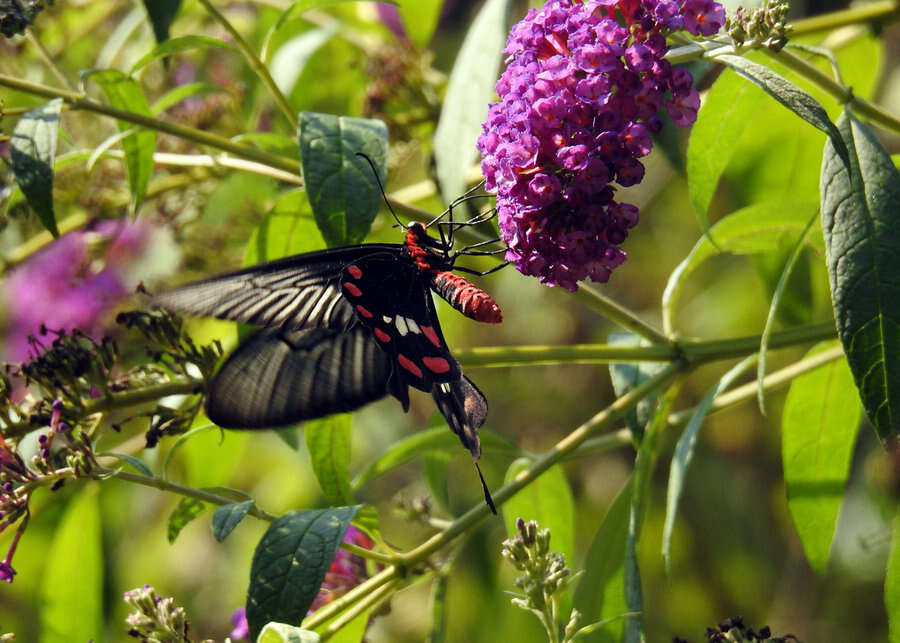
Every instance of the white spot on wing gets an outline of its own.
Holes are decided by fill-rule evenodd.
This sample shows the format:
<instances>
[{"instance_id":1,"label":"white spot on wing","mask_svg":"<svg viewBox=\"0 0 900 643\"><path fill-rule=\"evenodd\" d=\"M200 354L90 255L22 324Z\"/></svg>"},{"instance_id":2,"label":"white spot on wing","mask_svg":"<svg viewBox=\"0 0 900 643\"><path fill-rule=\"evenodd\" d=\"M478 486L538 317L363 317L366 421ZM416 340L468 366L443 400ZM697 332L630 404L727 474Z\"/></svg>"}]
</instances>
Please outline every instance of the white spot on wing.
<instances>
[{"instance_id":1,"label":"white spot on wing","mask_svg":"<svg viewBox=\"0 0 900 643\"><path fill-rule=\"evenodd\" d=\"M392 322L392 318L388 316L383 316L382 318L385 324L389 324Z\"/></svg>"},{"instance_id":2,"label":"white spot on wing","mask_svg":"<svg viewBox=\"0 0 900 643\"><path fill-rule=\"evenodd\" d=\"M413 334L421 334L421 331L417 324L414 320L410 318L406 318L406 322L409 329Z\"/></svg>"},{"instance_id":3,"label":"white spot on wing","mask_svg":"<svg viewBox=\"0 0 900 643\"><path fill-rule=\"evenodd\" d=\"M399 315L395 317L395 325L400 336L404 337L409 333L409 329L404 318Z\"/></svg>"}]
</instances>

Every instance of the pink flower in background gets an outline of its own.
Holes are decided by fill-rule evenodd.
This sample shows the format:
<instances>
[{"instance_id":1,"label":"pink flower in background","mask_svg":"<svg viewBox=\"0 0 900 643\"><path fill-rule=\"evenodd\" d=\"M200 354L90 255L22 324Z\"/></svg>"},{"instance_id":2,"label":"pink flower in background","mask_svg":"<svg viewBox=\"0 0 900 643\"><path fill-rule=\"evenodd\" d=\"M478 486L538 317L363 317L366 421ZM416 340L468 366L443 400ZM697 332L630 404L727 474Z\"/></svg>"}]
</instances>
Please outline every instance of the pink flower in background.
<instances>
[{"instance_id":1,"label":"pink flower in background","mask_svg":"<svg viewBox=\"0 0 900 643\"><path fill-rule=\"evenodd\" d=\"M324 605L341 596L368 578L365 560L342 549L339 549L327 573L317 596L310 607L308 615ZM366 549L372 549L374 544L370 538L351 524L344 535L343 542L353 544Z\"/></svg>"},{"instance_id":2,"label":"pink flower in background","mask_svg":"<svg viewBox=\"0 0 900 643\"><path fill-rule=\"evenodd\" d=\"M4 340L2 347L2 358L6 361L23 361L29 358L32 348L28 341L29 335L38 335L42 326L55 330L77 328L97 338L105 329L109 313L133 291L139 281L149 281L170 273L177 263L176 250L168 231L156 227L142 219L133 222L122 219L102 221L88 229L71 232L59 238L32 256L13 270L2 287Z\"/></svg>"}]
</instances>

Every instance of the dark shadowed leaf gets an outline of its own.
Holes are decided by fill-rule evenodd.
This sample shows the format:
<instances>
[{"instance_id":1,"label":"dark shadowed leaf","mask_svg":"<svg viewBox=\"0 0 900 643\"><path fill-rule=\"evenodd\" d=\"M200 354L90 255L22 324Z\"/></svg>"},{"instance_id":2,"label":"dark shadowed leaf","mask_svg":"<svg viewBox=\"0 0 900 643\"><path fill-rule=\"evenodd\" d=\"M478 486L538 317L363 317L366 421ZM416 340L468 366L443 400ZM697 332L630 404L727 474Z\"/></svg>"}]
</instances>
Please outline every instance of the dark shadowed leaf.
<instances>
[{"instance_id":1,"label":"dark shadowed leaf","mask_svg":"<svg viewBox=\"0 0 900 643\"><path fill-rule=\"evenodd\" d=\"M170 515L167 527L167 537L170 544L174 542L182 529L203 512L206 506L202 501L188 497L183 497L179 503Z\"/></svg>"},{"instance_id":2,"label":"dark shadowed leaf","mask_svg":"<svg viewBox=\"0 0 900 643\"><path fill-rule=\"evenodd\" d=\"M255 640L264 625L272 621L283 623L299 623L303 619L317 594L345 533L360 506L355 506L287 513L270 526L257 546L252 562L246 609L251 639Z\"/></svg>"},{"instance_id":3,"label":"dark shadowed leaf","mask_svg":"<svg viewBox=\"0 0 900 643\"><path fill-rule=\"evenodd\" d=\"M218 542L222 542L243 519L254 505L254 500L248 500L246 501L233 503L221 506L215 510L212 520L211 526L214 537Z\"/></svg>"},{"instance_id":4,"label":"dark shadowed leaf","mask_svg":"<svg viewBox=\"0 0 900 643\"><path fill-rule=\"evenodd\" d=\"M616 396L621 397L661 370L666 364L655 362L638 362L636 363L611 363L609 367L612 382ZM637 439L641 437L653 411L657 398L655 394L643 398L633 409L629 410L625 417L625 422ZM629 332L611 333L608 337L608 343L613 346L633 347L650 345L649 341Z\"/></svg>"},{"instance_id":5,"label":"dark shadowed leaf","mask_svg":"<svg viewBox=\"0 0 900 643\"><path fill-rule=\"evenodd\" d=\"M152 26L155 38L158 43L162 43L169 38L169 30L181 5L181 0L144 0L144 4L147 10Z\"/></svg>"},{"instance_id":6,"label":"dark shadowed leaf","mask_svg":"<svg viewBox=\"0 0 900 643\"><path fill-rule=\"evenodd\" d=\"M850 465L860 419L860 404L849 368L843 359L828 364L794 379L789 390L782 415L782 457L788 505L807 558L813 568L821 574L825 573L838 515L850 470ZM815 355L830 346L824 343L810 351L807 356Z\"/></svg>"},{"instance_id":7,"label":"dark shadowed leaf","mask_svg":"<svg viewBox=\"0 0 900 643\"><path fill-rule=\"evenodd\" d=\"M44 106L30 110L20 118L10 138L10 165L20 189L44 226L55 238L58 234L53 206L53 168L57 142L62 99L53 99Z\"/></svg>"},{"instance_id":8,"label":"dark shadowed leaf","mask_svg":"<svg viewBox=\"0 0 900 643\"><path fill-rule=\"evenodd\" d=\"M447 90L434 140L436 170L444 199L449 202L464 191L468 172L476 157L476 144L489 103L495 98L495 84L502 51L507 37L507 21L511 0L486 0L471 26L461 46L449 78Z\"/></svg>"},{"instance_id":9,"label":"dark shadowed leaf","mask_svg":"<svg viewBox=\"0 0 900 643\"><path fill-rule=\"evenodd\" d=\"M313 471L327 501L334 506L350 504L353 500L353 494L351 489L349 468L351 451L350 431L352 414L342 413L304 423L305 438Z\"/></svg>"},{"instance_id":10,"label":"dark shadowed leaf","mask_svg":"<svg viewBox=\"0 0 900 643\"><path fill-rule=\"evenodd\" d=\"M125 153L127 174L133 199L133 211L137 210L143 201L148 183L154 169L153 156L156 145L156 133L152 130L138 128L122 139L122 146ZM110 104L114 107L144 116L150 116L151 112L147 99L140 85L133 79L118 70L108 69L86 72L83 77L90 78L100 86ZM129 131L134 125L120 120L118 124L120 131Z\"/></svg>"},{"instance_id":11,"label":"dark shadowed leaf","mask_svg":"<svg viewBox=\"0 0 900 643\"><path fill-rule=\"evenodd\" d=\"M885 442L897 438L900 427L900 324L900 283L895 276L900 273L900 228L897 224L897 216L900 211L900 175L886 152L867 126L845 112L837 123L850 154L850 171L830 140L826 145L821 174L822 220L836 325L865 409L879 436Z\"/></svg>"},{"instance_id":12,"label":"dark shadowed leaf","mask_svg":"<svg viewBox=\"0 0 900 643\"><path fill-rule=\"evenodd\" d=\"M583 567L588 572L582 575L575 589L573 603L583 616L582 622L587 624L615 617L627 611L624 592L623 561L628 527L631 487L630 478L609 506L588 550ZM620 641L624 623L620 622L580 639L588 643L612 643Z\"/></svg>"},{"instance_id":13,"label":"dark shadowed leaf","mask_svg":"<svg viewBox=\"0 0 900 643\"><path fill-rule=\"evenodd\" d=\"M302 167L308 196L318 227L330 247L360 243L367 234L380 206L381 194L377 180L369 163L357 153L363 153L371 159L378 173L378 179L384 184L388 149L387 128L382 121L308 112L301 112L299 116L299 132Z\"/></svg>"}]
</instances>

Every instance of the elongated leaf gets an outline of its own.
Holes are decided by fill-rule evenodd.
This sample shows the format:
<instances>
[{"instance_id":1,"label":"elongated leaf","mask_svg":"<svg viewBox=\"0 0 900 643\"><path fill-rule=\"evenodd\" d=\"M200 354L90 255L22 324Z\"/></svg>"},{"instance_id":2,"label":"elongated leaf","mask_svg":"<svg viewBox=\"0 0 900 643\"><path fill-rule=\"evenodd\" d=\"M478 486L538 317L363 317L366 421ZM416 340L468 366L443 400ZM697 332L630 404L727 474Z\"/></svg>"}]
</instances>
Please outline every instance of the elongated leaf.
<instances>
[{"instance_id":1,"label":"elongated leaf","mask_svg":"<svg viewBox=\"0 0 900 643\"><path fill-rule=\"evenodd\" d=\"M137 210L143 201L148 183L154 169L153 156L156 145L156 131L138 128L134 132L122 140L122 145L126 159L126 166L130 189L133 197L133 210ZM89 77L99 85L113 107L130 111L143 116L150 116L151 112L147 99L140 86L136 81L118 70L109 69L89 72L83 75ZM118 121L119 131L126 131L133 127L130 123Z\"/></svg>"},{"instance_id":2,"label":"elongated leaf","mask_svg":"<svg viewBox=\"0 0 900 643\"><path fill-rule=\"evenodd\" d=\"M385 453L359 473L353 483L353 489L359 489L371 480L411 461L427 451L446 451L459 449L459 439L444 426L415 433L391 446ZM514 456L521 456L521 450L501 436L480 428L479 432L483 454L502 454Z\"/></svg>"},{"instance_id":3,"label":"elongated leaf","mask_svg":"<svg viewBox=\"0 0 900 643\"><path fill-rule=\"evenodd\" d=\"M897 437L900 427L900 334L900 262L900 227L896 223L900 205L900 175L886 152L868 128L846 112L837 122L850 154L850 172L830 141L826 146L821 177L822 218L835 318L840 338L865 409L879 436L885 442Z\"/></svg>"},{"instance_id":4,"label":"elongated leaf","mask_svg":"<svg viewBox=\"0 0 900 643\"><path fill-rule=\"evenodd\" d=\"M180 52L192 50L222 48L237 52L237 48L229 42L207 36L197 35L188 35L162 42L150 52L137 61L132 67L128 75L132 76L139 70L156 60L167 57Z\"/></svg>"},{"instance_id":5,"label":"elongated leaf","mask_svg":"<svg viewBox=\"0 0 900 643\"><path fill-rule=\"evenodd\" d=\"M276 520L266 532L257 547L253 558L246 610L251 640L255 640L264 625L269 622L298 623L304 618L320 587L348 527L360 507L354 506L289 513Z\"/></svg>"},{"instance_id":6,"label":"elongated leaf","mask_svg":"<svg viewBox=\"0 0 900 643\"><path fill-rule=\"evenodd\" d=\"M732 71L726 70L716 81L705 96L698 113L697 120L691 129L686 161L689 193L695 210L700 218L702 228L705 232L709 229L707 213L714 193L721 177L731 158L744 131L746 123L751 122L765 96L750 85L743 81Z\"/></svg>"},{"instance_id":7,"label":"elongated leaf","mask_svg":"<svg viewBox=\"0 0 900 643\"><path fill-rule=\"evenodd\" d=\"M44 106L30 110L19 119L10 139L10 167L22 192L44 226L55 237L59 236L53 206L53 166L56 153L60 112L63 103L62 99L53 99Z\"/></svg>"},{"instance_id":8,"label":"elongated leaf","mask_svg":"<svg viewBox=\"0 0 900 643\"><path fill-rule=\"evenodd\" d=\"M510 537L519 533L515 526L517 519L521 518L526 521L535 520L541 528L549 528L551 535L551 550L560 552L565 556L567 564L571 566L574 554L574 503L570 487L561 467L555 464L540 476L537 480L520 491L506 502L502 509L507 532ZM532 460L528 458L520 458L512 463L506 473L504 483L510 482L522 471L532 464Z\"/></svg>"},{"instance_id":9,"label":"elongated leaf","mask_svg":"<svg viewBox=\"0 0 900 643\"><path fill-rule=\"evenodd\" d=\"M776 201L757 204L737 211L716 223L710 230L710 235L715 241L715 247L707 236L701 237L688 255L676 268L669 277L663 296L663 321L667 332L674 330L674 316L681 290L688 276L707 259L723 252L745 255L767 252L777 249L787 241L793 242L804 229L812 213L817 212L817 204L810 202L794 202ZM814 245L814 234L809 240Z\"/></svg>"},{"instance_id":10,"label":"elongated leaf","mask_svg":"<svg viewBox=\"0 0 900 643\"><path fill-rule=\"evenodd\" d=\"M153 473L147 465L141 460L133 456L126 454L122 454L111 452L101 452L94 454L98 457L113 457L121 460L129 464L140 473L148 477L153 477Z\"/></svg>"},{"instance_id":11,"label":"elongated leaf","mask_svg":"<svg viewBox=\"0 0 900 643\"><path fill-rule=\"evenodd\" d=\"M75 641L102 640L104 636L103 617L103 589L104 567L101 542L101 522L96 489L82 488L67 506L50 545L45 552L45 562L41 587L41 641L49 643L68 643Z\"/></svg>"},{"instance_id":12,"label":"elongated leaf","mask_svg":"<svg viewBox=\"0 0 900 643\"><path fill-rule=\"evenodd\" d=\"M320 9L338 4L356 0L296 0L280 15L278 19L269 30L264 40L260 55L261 60L267 63L271 54L272 42L275 37L284 25L293 20L297 19L304 13L312 9Z\"/></svg>"},{"instance_id":13,"label":"elongated leaf","mask_svg":"<svg viewBox=\"0 0 900 643\"><path fill-rule=\"evenodd\" d=\"M222 88L211 84L200 82L195 82L177 86L168 91L153 103L151 109L151 113L156 115L168 109L189 98L208 94L224 92Z\"/></svg>"},{"instance_id":14,"label":"elongated leaf","mask_svg":"<svg viewBox=\"0 0 900 643\"><path fill-rule=\"evenodd\" d=\"M419 0L415 2L399 2L397 8L407 34L410 39L421 48L425 47L430 41L438 22L444 4L443 0Z\"/></svg>"},{"instance_id":15,"label":"elongated leaf","mask_svg":"<svg viewBox=\"0 0 900 643\"><path fill-rule=\"evenodd\" d=\"M344 413L304 423L305 437L312 467L325 498L333 505L346 505L353 501L353 493L351 489L349 468L351 451L350 434L352 415Z\"/></svg>"},{"instance_id":16,"label":"elongated leaf","mask_svg":"<svg viewBox=\"0 0 900 643\"><path fill-rule=\"evenodd\" d=\"M495 96L494 85L507 33L507 24L510 0L486 0L466 35L451 72L444 102L434 140L436 171L445 201L449 202L464 191L467 173L476 156L476 144L489 103Z\"/></svg>"},{"instance_id":17,"label":"elongated leaf","mask_svg":"<svg viewBox=\"0 0 900 643\"><path fill-rule=\"evenodd\" d=\"M384 184L388 149L387 128L381 121L307 112L301 112L299 119L299 131L302 167L307 192L317 224L329 247L360 243L366 235L379 209L381 194L378 183L368 162L357 154L362 152L371 159L378 173L378 179Z\"/></svg>"},{"instance_id":18,"label":"elongated leaf","mask_svg":"<svg viewBox=\"0 0 900 643\"><path fill-rule=\"evenodd\" d=\"M792 382L782 414L782 458L789 509L810 565L821 574L825 573L838 514L850 470L850 465L860 419L860 402L854 390L852 376L846 363L842 360L822 366L816 370L798 377ZM812 349L807 355L819 353L830 345L825 344Z\"/></svg>"},{"instance_id":19,"label":"elongated leaf","mask_svg":"<svg viewBox=\"0 0 900 643\"><path fill-rule=\"evenodd\" d=\"M233 503L221 506L214 512L211 525L214 538L219 542L223 541L243 519L254 505L254 500L245 500L247 501Z\"/></svg>"},{"instance_id":20,"label":"elongated leaf","mask_svg":"<svg viewBox=\"0 0 900 643\"><path fill-rule=\"evenodd\" d=\"M377 511L373 505L362 505L353 519L352 524L375 540L376 542L382 539L380 530L380 526Z\"/></svg>"},{"instance_id":21,"label":"elongated leaf","mask_svg":"<svg viewBox=\"0 0 900 643\"><path fill-rule=\"evenodd\" d=\"M282 623L270 622L264 627L257 640L257 643L319 643L320 639L319 634L303 628Z\"/></svg>"},{"instance_id":22,"label":"elongated leaf","mask_svg":"<svg viewBox=\"0 0 900 643\"><path fill-rule=\"evenodd\" d=\"M628 480L611 504L588 550L583 567L588 572L581 576L574 593L573 606L582 613L582 622L586 624L600 621L617 616L627 611L624 587L623 564L628 526L631 495L631 479ZM578 640L588 643L619 643L624 623L618 623Z\"/></svg>"},{"instance_id":23,"label":"elongated leaf","mask_svg":"<svg viewBox=\"0 0 900 643\"><path fill-rule=\"evenodd\" d=\"M247 266L288 256L318 250L325 247L325 243L313 219L304 190L292 190L281 196L273 209L265 215L250 237L246 249L243 263Z\"/></svg>"},{"instance_id":24,"label":"elongated leaf","mask_svg":"<svg viewBox=\"0 0 900 643\"><path fill-rule=\"evenodd\" d=\"M187 497L183 497L179 503L170 515L167 527L167 537L170 544L174 542L182 529L203 512L206 506L203 502L193 498Z\"/></svg>"},{"instance_id":25,"label":"elongated leaf","mask_svg":"<svg viewBox=\"0 0 900 643\"><path fill-rule=\"evenodd\" d=\"M621 397L657 373L664 367L664 363L644 362L635 363L611 363L609 367L611 379L616 396ZM658 397L654 394L643 399L632 409L625 416L626 423L638 440L642 437L647 423L651 416ZM635 334L627 332L611 333L608 338L609 344L613 346L647 346L649 342Z\"/></svg>"},{"instance_id":26,"label":"elongated leaf","mask_svg":"<svg viewBox=\"0 0 900 643\"><path fill-rule=\"evenodd\" d=\"M290 95L309 58L335 35L340 25L336 22L327 26L306 31L285 42L272 56L270 67L272 77L281 92L286 95Z\"/></svg>"},{"instance_id":27,"label":"elongated leaf","mask_svg":"<svg viewBox=\"0 0 900 643\"><path fill-rule=\"evenodd\" d=\"M812 125L826 133L841 158L848 162L847 149L838 130L828 117L827 113L820 103L803 90L769 68L742 57L728 54L716 56L716 60L725 63L741 75L757 85L783 105Z\"/></svg>"},{"instance_id":28,"label":"elongated leaf","mask_svg":"<svg viewBox=\"0 0 900 643\"><path fill-rule=\"evenodd\" d=\"M165 41L169 38L169 29L181 5L181 0L144 0L144 4L151 22L154 34L157 42L161 43Z\"/></svg>"},{"instance_id":29,"label":"elongated leaf","mask_svg":"<svg viewBox=\"0 0 900 643\"><path fill-rule=\"evenodd\" d=\"M887 609L889 628L889 643L900 643L900 512L895 517L893 523L891 548L888 561L885 582L885 605Z\"/></svg>"},{"instance_id":30,"label":"elongated leaf","mask_svg":"<svg viewBox=\"0 0 900 643\"><path fill-rule=\"evenodd\" d=\"M667 491L667 502L662 543L662 555L668 570L671 563L671 540L679 503L683 490L686 473L692 460L698 434L704 420L715 398L730 387L736 378L746 371L758 358L754 355L745 359L727 372L705 395L696 408L677 443L671 463Z\"/></svg>"},{"instance_id":31,"label":"elongated leaf","mask_svg":"<svg viewBox=\"0 0 900 643\"><path fill-rule=\"evenodd\" d=\"M449 508L448 479L448 473L450 462L452 457L449 452L432 451L422 455L423 465L423 472L427 483L433 497L437 502L439 506L445 509Z\"/></svg>"}]
</instances>

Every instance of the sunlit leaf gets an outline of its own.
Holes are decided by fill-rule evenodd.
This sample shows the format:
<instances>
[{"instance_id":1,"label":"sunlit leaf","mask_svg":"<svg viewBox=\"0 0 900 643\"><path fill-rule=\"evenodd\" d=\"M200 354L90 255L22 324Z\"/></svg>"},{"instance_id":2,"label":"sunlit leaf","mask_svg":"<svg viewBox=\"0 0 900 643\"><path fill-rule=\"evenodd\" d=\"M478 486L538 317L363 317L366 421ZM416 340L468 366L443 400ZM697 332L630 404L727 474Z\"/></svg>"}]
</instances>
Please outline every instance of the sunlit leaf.
<instances>
[{"instance_id":1,"label":"sunlit leaf","mask_svg":"<svg viewBox=\"0 0 900 643\"><path fill-rule=\"evenodd\" d=\"M349 469L351 450L350 438L351 414L344 413L306 422L304 426L304 433L313 471L327 501L333 505L346 505L353 501L353 494L351 489Z\"/></svg>"}]
</instances>

